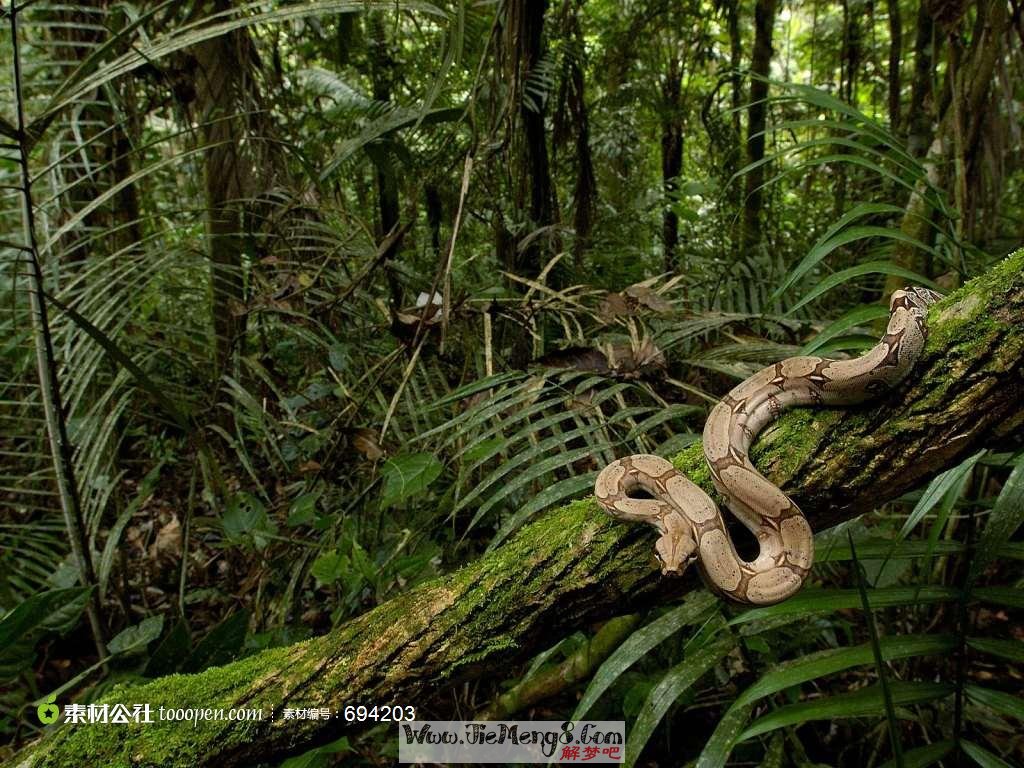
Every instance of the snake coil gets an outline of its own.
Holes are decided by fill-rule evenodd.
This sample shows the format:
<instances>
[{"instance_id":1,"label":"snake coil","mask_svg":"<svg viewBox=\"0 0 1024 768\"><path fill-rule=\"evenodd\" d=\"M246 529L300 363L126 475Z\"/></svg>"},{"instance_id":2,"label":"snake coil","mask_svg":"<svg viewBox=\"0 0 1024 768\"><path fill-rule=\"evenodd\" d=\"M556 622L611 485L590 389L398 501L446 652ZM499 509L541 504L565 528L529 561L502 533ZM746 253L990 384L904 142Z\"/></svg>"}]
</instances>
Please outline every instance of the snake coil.
<instances>
[{"instance_id":1,"label":"snake coil","mask_svg":"<svg viewBox=\"0 0 1024 768\"><path fill-rule=\"evenodd\" d=\"M725 499L730 510L756 537L761 548L756 559L747 562L737 553L716 503L704 492L663 458L642 453L614 461L602 470L595 483L596 499L608 513L621 520L648 523L660 532L654 550L665 575L679 575L695 560L707 584L721 595L743 603L765 605L779 602L798 592L809 572L813 558L813 537L809 523L795 503L754 468L747 453L760 431L789 408L799 406L852 405L877 397L892 388L910 372L923 349L927 337L926 318L928 307L941 297L926 288L910 287L892 294L887 332L878 344L858 359L838 360L808 356L790 358L765 368L730 391L711 412L703 432L703 450L715 486ZM638 489L648 492L653 498L631 498Z\"/></svg>"}]
</instances>

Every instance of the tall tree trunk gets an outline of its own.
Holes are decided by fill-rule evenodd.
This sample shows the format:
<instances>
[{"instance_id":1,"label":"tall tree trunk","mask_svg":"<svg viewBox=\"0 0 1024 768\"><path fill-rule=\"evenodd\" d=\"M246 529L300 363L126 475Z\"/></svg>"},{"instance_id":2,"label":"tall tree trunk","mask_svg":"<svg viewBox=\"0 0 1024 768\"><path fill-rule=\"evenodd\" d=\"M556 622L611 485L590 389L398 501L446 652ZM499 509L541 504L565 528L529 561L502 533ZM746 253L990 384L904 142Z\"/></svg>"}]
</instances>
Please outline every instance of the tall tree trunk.
<instances>
[{"instance_id":1,"label":"tall tree trunk","mask_svg":"<svg viewBox=\"0 0 1024 768\"><path fill-rule=\"evenodd\" d=\"M969 49L961 54L953 44L948 45L953 78L948 81L948 98L933 139L923 160L927 173L927 185L922 179L911 194L901 224L901 232L928 246L934 242L935 232L932 222L935 211L928 191L928 184L941 190L946 189L949 179L949 156L955 152L959 160L958 175L968 172L963 166L979 156L985 109L996 64L1000 59L1008 18L1005 0L982 0L977 9L978 14ZM932 269L924 254L911 244L901 241L894 246L893 259L903 267L926 273ZM886 282L887 292L899 287L904 280L891 275Z\"/></svg>"},{"instance_id":2,"label":"tall tree trunk","mask_svg":"<svg viewBox=\"0 0 1024 768\"><path fill-rule=\"evenodd\" d=\"M683 147L683 129L680 112L682 73L679 58L671 54L662 87L661 150L662 177L664 197L662 218L663 266L664 271L674 271L677 267L676 258L679 236L679 219L676 207L679 177L682 171Z\"/></svg>"},{"instance_id":3,"label":"tall tree trunk","mask_svg":"<svg viewBox=\"0 0 1024 768\"><path fill-rule=\"evenodd\" d=\"M374 164L379 217L378 218L377 239L380 244L398 227L400 215L398 174L393 155L386 143L369 145L368 151ZM383 103L391 103L392 97L395 62L385 30L382 13L377 12L367 15L367 40L369 64L374 100ZM401 250L402 237L394 239L383 262L387 274L393 308L397 311L403 302L403 290L392 263Z\"/></svg>"},{"instance_id":4,"label":"tall tree trunk","mask_svg":"<svg viewBox=\"0 0 1024 768\"><path fill-rule=\"evenodd\" d=\"M506 7L504 48L507 56L506 79L512 92L512 161L514 209L527 225L517 239L513 264L508 265L514 272L535 278L543 266L543 244L547 238L531 236L539 228L548 227L554 223L554 190L550 167L545 126L546 98L539 92L538 68L544 53L544 24L549 0L507 0Z\"/></svg>"},{"instance_id":5,"label":"tall tree trunk","mask_svg":"<svg viewBox=\"0 0 1024 768\"><path fill-rule=\"evenodd\" d=\"M842 47L840 59L841 65L840 88L842 98L849 104L856 106L857 92L857 82L863 51L861 36L862 32L859 16L862 11L860 7L851 9L849 0L843 0L843 24Z\"/></svg>"},{"instance_id":6,"label":"tall tree trunk","mask_svg":"<svg viewBox=\"0 0 1024 768\"><path fill-rule=\"evenodd\" d=\"M507 272L533 278L538 277L544 266L551 241L550 227L555 221L554 185L552 180L545 125L546 99L538 69L544 54L544 26L549 0L507 0L504 4L503 28L499 52L500 70L508 93L504 118L506 122L508 176L511 187L511 227L507 226L499 212L494 219L497 251ZM533 339L523 328L512 322L504 322L499 332L500 345L510 348L510 364L515 367L525 367L533 355ZM541 228L549 231L538 235Z\"/></svg>"},{"instance_id":7,"label":"tall tree trunk","mask_svg":"<svg viewBox=\"0 0 1024 768\"><path fill-rule=\"evenodd\" d=\"M435 258L435 263L439 263L442 245L441 236L441 230L443 215L443 206L440 193L435 185L429 184L424 187L425 210L431 241L431 250Z\"/></svg>"},{"instance_id":8,"label":"tall tree trunk","mask_svg":"<svg viewBox=\"0 0 1024 768\"><path fill-rule=\"evenodd\" d=\"M741 245L743 238L741 213L743 202L743 185L735 180L735 174L743 166L744 150L741 118L743 101L745 97L742 87L742 42L739 19L739 0L720 0L719 9L723 13L729 40L730 68L727 81L719 81L719 88L728 82L730 95L729 101L731 109L727 118L722 117L717 107L717 87L705 94L701 108L700 117L708 136L711 168L722 186L725 205L719 206L716 215L719 221L718 236L723 250L736 249Z\"/></svg>"},{"instance_id":9,"label":"tall tree trunk","mask_svg":"<svg viewBox=\"0 0 1024 768\"><path fill-rule=\"evenodd\" d=\"M850 5L850 0L842 0L843 17L842 32L842 43L840 55L840 81L839 85L840 97L856 109L857 93L857 82L862 56L861 26L859 16L862 11L860 7L853 9ZM839 218L846 211L849 167L848 163L838 162L835 168L835 180L833 186L833 202L834 218ZM836 130L837 136L842 131Z\"/></svg>"},{"instance_id":10,"label":"tall tree trunk","mask_svg":"<svg viewBox=\"0 0 1024 768\"><path fill-rule=\"evenodd\" d=\"M736 136L741 136L741 111L743 95L741 70L742 66L742 40L740 28L740 21L739 0L724 0L730 51L730 70L732 118L733 129Z\"/></svg>"},{"instance_id":11,"label":"tall tree trunk","mask_svg":"<svg viewBox=\"0 0 1024 768\"><path fill-rule=\"evenodd\" d=\"M765 135L767 111L766 101L769 90L767 79L770 75L770 67L773 54L772 39L777 0L755 0L755 35L751 61L750 105L748 115L747 147L748 163L756 163L764 158L766 139ZM761 188L765 178L765 170L762 164L747 173L744 207L742 249L747 252L761 244L763 233L763 193Z\"/></svg>"},{"instance_id":12,"label":"tall tree trunk","mask_svg":"<svg viewBox=\"0 0 1024 768\"><path fill-rule=\"evenodd\" d=\"M575 178L573 198L573 227L574 231L573 252L574 265L578 275L582 272L584 255L589 246L597 194L597 185L590 144L589 112L586 100L585 61L586 50L584 37L579 21L579 13L584 0L565 0L563 7L563 26L573 47L572 53L566 57L568 69L565 78L565 102L573 125Z\"/></svg>"},{"instance_id":13,"label":"tall tree trunk","mask_svg":"<svg viewBox=\"0 0 1024 768\"><path fill-rule=\"evenodd\" d=\"M890 122L890 127L893 133L898 133L900 129L901 113L901 66L903 37L902 32L902 18L898 0L887 0L888 23L890 36L888 62L888 110Z\"/></svg>"},{"instance_id":14,"label":"tall tree trunk","mask_svg":"<svg viewBox=\"0 0 1024 768\"><path fill-rule=\"evenodd\" d=\"M244 330L242 262L242 200L252 190L252 180L242 147L247 128L243 114L247 109L254 53L246 30L236 30L200 43L192 50L196 63L196 100L204 147L204 184L207 212L206 217L207 241L211 273L212 297L211 311L215 336L214 361L217 377L230 369L233 351ZM224 12L230 7L225 0L216 0L211 11Z\"/></svg>"},{"instance_id":15,"label":"tall tree trunk","mask_svg":"<svg viewBox=\"0 0 1024 768\"><path fill-rule=\"evenodd\" d=\"M653 533L645 526L625 525L600 512L595 503L576 503L552 511L526 526L509 542L452 574L427 582L320 637L288 647L275 648L195 675L174 675L138 686L115 689L103 700L108 703L148 702L153 707L247 707L278 715L258 722L199 721L195 728L164 720L137 729L93 723L60 728L12 761L21 768L56 768L68 765L149 765L224 768L278 760L373 724L347 723L344 718L284 720L282 709L352 702L415 705L421 714L458 682L501 673L570 633L608 616L640 610L696 587L697 578L661 579L652 556ZM1024 425L1024 250L936 306L929 315L930 336L912 382L870 408L788 412L757 442L753 459L768 477L796 499L819 532L894 499L993 442L1005 439ZM712 489L699 442L674 458L675 466ZM856 589L830 589L836 608L861 605ZM708 609L714 600L705 594L696 598Z\"/></svg>"},{"instance_id":16,"label":"tall tree trunk","mask_svg":"<svg viewBox=\"0 0 1024 768\"><path fill-rule=\"evenodd\" d=\"M911 97L907 120L907 150L915 157L922 158L931 143L936 116L936 109L933 96L934 64L936 42L934 20L928 7L928 0L920 0L917 13L914 52L914 68L911 86Z\"/></svg>"}]
</instances>

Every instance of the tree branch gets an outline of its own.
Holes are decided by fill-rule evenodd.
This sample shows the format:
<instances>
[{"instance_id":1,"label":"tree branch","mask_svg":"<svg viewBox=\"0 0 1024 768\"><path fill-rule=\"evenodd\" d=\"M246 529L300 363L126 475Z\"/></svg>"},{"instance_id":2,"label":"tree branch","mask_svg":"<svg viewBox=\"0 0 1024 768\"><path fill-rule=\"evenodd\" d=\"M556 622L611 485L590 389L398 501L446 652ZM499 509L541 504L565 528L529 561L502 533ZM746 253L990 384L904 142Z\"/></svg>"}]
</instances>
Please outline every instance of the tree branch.
<instances>
[{"instance_id":1,"label":"tree branch","mask_svg":"<svg viewBox=\"0 0 1024 768\"><path fill-rule=\"evenodd\" d=\"M628 614L608 620L593 637L588 639L564 661L542 668L502 694L473 716L475 720L501 720L571 688L590 677L596 670L638 626L641 618L639 614Z\"/></svg>"},{"instance_id":2,"label":"tree branch","mask_svg":"<svg viewBox=\"0 0 1024 768\"><path fill-rule=\"evenodd\" d=\"M573 630L609 616L633 612L694 587L697 579L662 580L651 557L653 534L646 526L624 525L601 513L590 498L554 510L528 525L504 546L454 573L418 587L314 640L268 651L194 675L175 675L138 686L115 689L105 701L176 707L262 707L266 719L255 723L218 721L183 724L65 726L15 760L15 766L235 766L268 761L299 752L364 726L336 717L329 720L283 720L283 708L386 704L416 705L423 714L431 696L453 684L486 674L499 674ZM753 458L768 476L793 495L818 530L856 516L910 490L984 446L1014 435L1024 421L1024 251L1020 251L931 309L929 342L911 383L883 401L860 409L789 412L759 440ZM706 489L712 488L699 444L676 456L674 464Z\"/></svg>"}]
</instances>

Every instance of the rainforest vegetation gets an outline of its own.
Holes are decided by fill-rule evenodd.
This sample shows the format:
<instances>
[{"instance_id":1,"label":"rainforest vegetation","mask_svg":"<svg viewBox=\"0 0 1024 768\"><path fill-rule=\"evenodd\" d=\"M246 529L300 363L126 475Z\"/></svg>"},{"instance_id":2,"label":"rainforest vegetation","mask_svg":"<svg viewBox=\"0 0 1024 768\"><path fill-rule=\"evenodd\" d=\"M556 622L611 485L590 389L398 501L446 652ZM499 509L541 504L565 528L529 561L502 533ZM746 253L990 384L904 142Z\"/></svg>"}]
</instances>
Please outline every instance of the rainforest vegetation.
<instances>
[{"instance_id":1,"label":"rainforest vegetation","mask_svg":"<svg viewBox=\"0 0 1024 768\"><path fill-rule=\"evenodd\" d=\"M212 0L198 2L2 0L0 33L0 765L376 767L397 761L395 724L282 718L283 707L412 704L419 719L625 720L628 764L647 766L1011 766L1024 764L1024 185L1024 5L1018 0ZM867 408L791 411L761 437L753 455L760 469L799 501L816 533L816 563L804 591L775 607L746 609L711 595L695 575L663 580L652 557L653 531L612 521L590 498L596 473L617 456L660 453L710 491L699 438L710 407L759 368L794 355L858 356L883 334L890 292L911 283L949 294L930 311L928 347L907 383ZM41 722L48 697L61 707L96 702L263 708L267 721L107 726Z\"/></svg>"}]
</instances>

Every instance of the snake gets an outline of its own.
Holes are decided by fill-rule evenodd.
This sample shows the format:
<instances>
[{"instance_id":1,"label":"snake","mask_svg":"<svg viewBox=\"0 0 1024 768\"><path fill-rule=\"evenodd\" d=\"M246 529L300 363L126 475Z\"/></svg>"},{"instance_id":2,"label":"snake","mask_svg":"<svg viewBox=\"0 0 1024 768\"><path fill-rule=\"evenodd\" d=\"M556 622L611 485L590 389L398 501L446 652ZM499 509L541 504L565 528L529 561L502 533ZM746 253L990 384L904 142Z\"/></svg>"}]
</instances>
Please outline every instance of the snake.
<instances>
[{"instance_id":1,"label":"snake","mask_svg":"<svg viewBox=\"0 0 1024 768\"><path fill-rule=\"evenodd\" d=\"M758 471L749 458L749 451L759 433L790 407L853 406L884 395L902 381L913 368L927 343L927 309L942 296L928 288L908 287L891 294L886 331L880 342L858 358L839 360L813 356L792 357L768 366L736 386L712 408L703 431L703 451L713 484L734 516L756 537L759 550L754 560L744 560L738 553L716 501L664 458L646 453L619 458L602 469L595 482L595 497L606 512L621 521L647 523L659 532L654 551L664 576L679 576L696 560L703 581L717 594L739 603L765 606L781 602L799 591L809 574L814 554L813 532L806 518L794 501Z\"/></svg>"}]
</instances>

